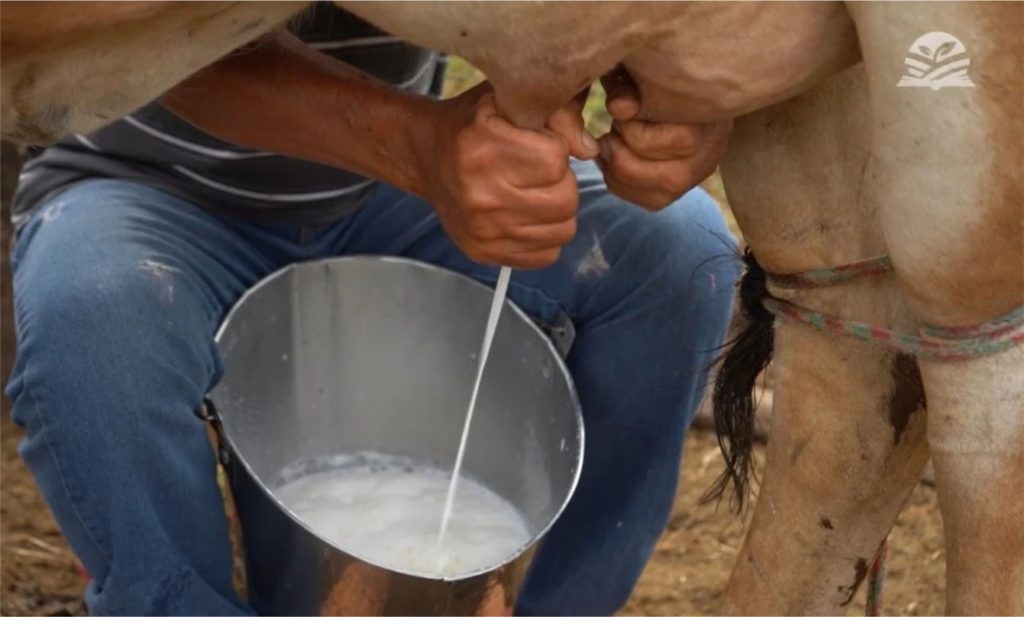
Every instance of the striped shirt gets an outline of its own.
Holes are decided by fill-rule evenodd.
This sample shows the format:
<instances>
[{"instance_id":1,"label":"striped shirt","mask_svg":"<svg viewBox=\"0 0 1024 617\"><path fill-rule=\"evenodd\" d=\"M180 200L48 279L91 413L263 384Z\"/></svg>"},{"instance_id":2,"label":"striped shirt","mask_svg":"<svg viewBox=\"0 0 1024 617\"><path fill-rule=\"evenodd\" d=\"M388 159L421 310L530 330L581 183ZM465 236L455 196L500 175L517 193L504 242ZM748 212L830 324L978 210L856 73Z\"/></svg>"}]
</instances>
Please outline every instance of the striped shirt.
<instances>
[{"instance_id":1,"label":"striped shirt","mask_svg":"<svg viewBox=\"0 0 1024 617\"><path fill-rule=\"evenodd\" d=\"M375 181L344 170L268 152L256 151L218 139L177 116L158 103L152 103L89 135L75 135L44 149L35 151L23 168L13 206L15 225L25 220L37 204L76 181L95 178L123 178L151 185L186 199L216 213L261 222L327 223L356 210L374 189ZM438 94L444 59L436 53L404 42L381 31L328 2L320 2L292 23L290 30L311 47L407 91Z\"/></svg>"}]
</instances>

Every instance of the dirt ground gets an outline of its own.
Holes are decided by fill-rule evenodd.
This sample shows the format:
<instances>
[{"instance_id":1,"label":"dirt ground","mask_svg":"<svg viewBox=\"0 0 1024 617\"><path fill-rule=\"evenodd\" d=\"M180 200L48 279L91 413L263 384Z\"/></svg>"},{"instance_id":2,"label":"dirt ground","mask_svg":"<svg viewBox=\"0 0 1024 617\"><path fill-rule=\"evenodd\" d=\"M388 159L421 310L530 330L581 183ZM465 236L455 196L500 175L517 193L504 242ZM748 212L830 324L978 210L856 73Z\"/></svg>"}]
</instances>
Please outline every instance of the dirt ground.
<instances>
[{"instance_id":1,"label":"dirt ground","mask_svg":"<svg viewBox=\"0 0 1024 617\"><path fill-rule=\"evenodd\" d=\"M714 614L718 597L726 582L743 538L744 522L729 513L727 507L700 506L700 496L723 468L713 433L694 429L687 439L674 513L638 586L622 614L645 615ZM945 564L941 521L933 488L921 483L904 509L890 537L888 571L884 591L884 612L890 615L938 615L944 612L944 580ZM849 607L849 615L864 615L864 588L864 584Z\"/></svg>"},{"instance_id":2,"label":"dirt ground","mask_svg":"<svg viewBox=\"0 0 1024 617\"><path fill-rule=\"evenodd\" d=\"M16 445L20 438L19 432L5 415L0 430L2 453L0 476L2 495L0 502L0 611L5 615L62 615L85 614L85 608L82 601L83 583L75 568L74 559L43 502L30 475L18 459Z\"/></svg>"},{"instance_id":3,"label":"dirt ground","mask_svg":"<svg viewBox=\"0 0 1024 617\"><path fill-rule=\"evenodd\" d=\"M623 615L649 615L713 614L717 599L742 540L743 524L724 509L698 505L700 495L721 468L713 436L707 432L694 430L688 438L680 489L671 521ZM20 434L5 416L0 427L2 442L2 500L0 504L0 613L7 615L26 614L49 615L83 614L82 581L75 568L74 561L15 450ZM885 611L893 615L918 615L941 614L943 607L943 571L942 531L933 489L921 484L904 511L891 537L889 571L885 592ZM863 590L849 609L851 615L863 614Z\"/></svg>"}]
</instances>

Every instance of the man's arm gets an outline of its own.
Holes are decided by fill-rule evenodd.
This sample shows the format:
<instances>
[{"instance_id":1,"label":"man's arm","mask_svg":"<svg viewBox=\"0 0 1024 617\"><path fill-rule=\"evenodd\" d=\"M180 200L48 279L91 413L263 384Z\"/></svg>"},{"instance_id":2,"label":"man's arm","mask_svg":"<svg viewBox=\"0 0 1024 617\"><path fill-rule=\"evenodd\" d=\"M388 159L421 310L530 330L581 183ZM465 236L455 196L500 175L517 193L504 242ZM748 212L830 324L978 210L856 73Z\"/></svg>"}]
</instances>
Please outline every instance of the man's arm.
<instances>
[{"instance_id":1,"label":"man's arm","mask_svg":"<svg viewBox=\"0 0 1024 617\"><path fill-rule=\"evenodd\" d=\"M168 108L202 128L227 141L346 169L390 183L429 201L454 242L473 260L522 268L545 267L556 260L562 246L574 237L578 192L567 158L591 159L598 155L598 144L583 128L580 110L584 99L578 97L555 112L541 131L519 129L499 115L489 83L444 102L404 92L310 48L290 34L281 30L219 61L176 87L161 100ZM706 135L699 127L645 124L639 129L626 113L619 123L625 139L613 143L602 164L612 191L650 209L662 208L709 174L724 147L725 133Z\"/></svg>"},{"instance_id":2,"label":"man's arm","mask_svg":"<svg viewBox=\"0 0 1024 617\"><path fill-rule=\"evenodd\" d=\"M553 116L544 132L517 129L499 116L488 84L444 102L404 92L310 48L288 32L278 31L228 56L178 85L160 100L166 107L208 132L230 142L350 170L389 183L426 199L435 208L443 225L461 250L477 261L526 268L542 267L555 261L563 245L574 236L578 195L567 157L591 158L597 154L597 143L584 132L577 103L570 104Z\"/></svg>"},{"instance_id":3,"label":"man's arm","mask_svg":"<svg viewBox=\"0 0 1024 617\"><path fill-rule=\"evenodd\" d=\"M311 49L283 29L270 34L193 75L163 96L160 102L179 115L221 139L255 149L270 151L341 168L386 181L408 192L424 195L421 162L431 144L436 123L441 120L439 104L426 97L403 92L344 63Z\"/></svg>"}]
</instances>

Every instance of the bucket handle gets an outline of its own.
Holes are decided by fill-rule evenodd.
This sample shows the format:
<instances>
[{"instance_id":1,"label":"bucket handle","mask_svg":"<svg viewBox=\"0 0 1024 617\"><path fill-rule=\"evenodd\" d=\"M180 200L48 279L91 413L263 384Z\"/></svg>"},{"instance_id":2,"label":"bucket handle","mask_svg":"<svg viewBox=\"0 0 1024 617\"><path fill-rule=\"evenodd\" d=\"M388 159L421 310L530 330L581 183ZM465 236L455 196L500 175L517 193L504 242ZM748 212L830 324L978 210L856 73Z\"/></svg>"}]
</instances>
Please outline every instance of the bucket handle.
<instances>
[{"instance_id":1,"label":"bucket handle","mask_svg":"<svg viewBox=\"0 0 1024 617\"><path fill-rule=\"evenodd\" d=\"M208 424L215 434L217 455L218 461L227 469L231 461L231 455L225 438L222 421L216 409L216 407L210 398L204 397L203 401L200 405L194 412L197 417Z\"/></svg>"}]
</instances>

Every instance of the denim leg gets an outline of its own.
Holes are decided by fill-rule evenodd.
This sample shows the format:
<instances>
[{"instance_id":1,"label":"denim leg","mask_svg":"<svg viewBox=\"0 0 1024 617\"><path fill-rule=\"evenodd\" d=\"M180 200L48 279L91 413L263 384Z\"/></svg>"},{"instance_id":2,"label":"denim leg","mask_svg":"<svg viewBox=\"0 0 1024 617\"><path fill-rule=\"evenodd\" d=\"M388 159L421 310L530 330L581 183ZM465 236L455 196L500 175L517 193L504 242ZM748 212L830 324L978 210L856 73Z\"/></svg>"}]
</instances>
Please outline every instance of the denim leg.
<instances>
[{"instance_id":1,"label":"denim leg","mask_svg":"<svg viewBox=\"0 0 1024 617\"><path fill-rule=\"evenodd\" d=\"M540 271L514 271L509 292L511 298L532 316L553 324L564 314L572 320L577 335L567 361L580 396L586 427L586 452L581 480L572 501L538 552L516 610L523 614L613 614L625 603L668 520L676 487L684 434L700 402L708 368L727 328L735 278L738 274L734 242L714 201L698 188L661 212L650 214L609 194L597 169L592 164L575 164L581 195L578 234L555 265ZM402 255L435 263L493 284L497 269L473 264L452 243L425 202L386 186L332 238L335 252Z\"/></svg>"},{"instance_id":2,"label":"denim leg","mask_svg":"<svg viewBox=\"0 0 1024 617\"><path fill-rule=\"evenodd\" d=\"M246 610L232 589L230 547L221 496L216 483L214 458L203 422L193 413L222 370L212 337L224 312L246 288L279 265L258 251L243 232L181 200L130 182L103 180L80 183L45 203L20 235L12 256L18 356L7 390L16 423L28 430L19 450L63 532L91 576L85 599L92 614L238 614Z\"/></svg>"},{"instance_id":3,"label":"denim leg","mask_svg":"<svg viewBox=\"0 0 1024 617\"><path fill-rule=\"evenodd\" d=\"M587 439L583 472L575 496L540 549L516 608L519 614L613 615L627 600L668 521L676 489L684 437L701 400L708 369L727 329L735 280L738 275L734 244L715 203L702 190L693 190L671 206L655 214L646 213L607 193L598 175L580 170L581 204L579 234L553 269L521 274L520 282L560 299L576 327L576 339L568 360L583 407Z\"/></svg>"}]
</instances>

